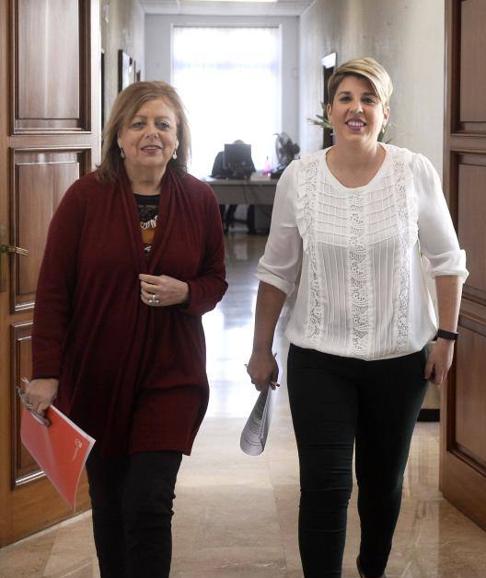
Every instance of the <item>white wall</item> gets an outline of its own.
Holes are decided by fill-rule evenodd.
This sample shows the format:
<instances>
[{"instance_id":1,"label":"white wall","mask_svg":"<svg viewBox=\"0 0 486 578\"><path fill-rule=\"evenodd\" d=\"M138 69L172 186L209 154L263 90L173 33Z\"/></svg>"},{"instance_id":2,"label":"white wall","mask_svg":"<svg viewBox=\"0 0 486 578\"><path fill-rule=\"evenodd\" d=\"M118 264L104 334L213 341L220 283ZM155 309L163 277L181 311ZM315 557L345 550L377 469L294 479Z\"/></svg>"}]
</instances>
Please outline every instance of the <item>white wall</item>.
<instances>
[{"instance_id":1,"label":"white wall","mask_svg":"<svg viewBox=\"0 0 486 578\"><path fill-rule=\"evenodd\" d=\"M100 17L102 48L104 50L105 64L105 119L107 119L113 102L118 92L118 50L122 49L136 61L136 69L142 71L142 79L144 75L144 34L145 14L139 0L101 0L100 5Z\"/></svg>"},{"instance_id":2,"label":"white wall","mask_svg":"<svg viewBox=\"0 0 486 578\"><path fill-rule=\"evenodd\" d=\"M149 80L162 80L170 82L171 78L171 26L176 25L212 26L216 25L261 26L281 26L282 36L282 129L294 140L298 139L299 133L299 97L298 74L299 59L298 55L299 43L298 37L299 31L298 17L257 17L235 16L192 16L148 14L145 18L145 61L146 71L145 78Z\"/></svg>"},{"instance_id":3,"label":"white wall","mask_svg":"<svg viewBox=\"0 0 486 578\"><path fill-rule=\"evenodd\" d=\"M391 104L392 143L424 154L429 157L441 175L442 169L442 157L444 97L444 0L318 0L302 15L300 23L300 140L303 150L309 151L321 148L322 140L320 129L309 124L307 119L319 112L322 98L322 74L320 62L322 57L331 52L337 52L337 65L351 58L362 56L372 56L382 63L389 72L394 84L394 93Z\"/></svg>"}]
</instances>

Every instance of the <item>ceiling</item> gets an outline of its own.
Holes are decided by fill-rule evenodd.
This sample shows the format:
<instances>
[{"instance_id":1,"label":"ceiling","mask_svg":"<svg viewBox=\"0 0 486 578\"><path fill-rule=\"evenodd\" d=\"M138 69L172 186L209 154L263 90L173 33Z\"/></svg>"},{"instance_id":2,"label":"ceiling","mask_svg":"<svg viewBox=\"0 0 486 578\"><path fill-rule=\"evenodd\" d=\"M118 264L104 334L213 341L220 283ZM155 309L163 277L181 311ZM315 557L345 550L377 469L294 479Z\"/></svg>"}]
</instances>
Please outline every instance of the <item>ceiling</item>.
<instances>
[{"instance_id":1,"label":"ceiling","mask_svg":"<svg viewBox=\"0 0 486 578\"><path fill-rule=\"evenodd\" d=\"M303 13L308 6L312 4L314 0L279 0L276 2L235 2L184 0L138 0L147 14L172 14L195 15L230 16L244 15L245 16L297 16Z\"/></svg>"}]
</instances>

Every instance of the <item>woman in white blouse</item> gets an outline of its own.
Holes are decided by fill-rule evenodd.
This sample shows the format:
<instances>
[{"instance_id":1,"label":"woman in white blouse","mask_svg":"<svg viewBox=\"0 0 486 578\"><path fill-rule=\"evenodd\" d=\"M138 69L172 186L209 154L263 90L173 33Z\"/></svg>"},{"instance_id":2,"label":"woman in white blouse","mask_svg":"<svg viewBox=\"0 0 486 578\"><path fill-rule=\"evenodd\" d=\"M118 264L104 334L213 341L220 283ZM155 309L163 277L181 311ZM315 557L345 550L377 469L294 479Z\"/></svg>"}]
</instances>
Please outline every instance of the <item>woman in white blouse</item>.
<instances>
[{"instance_id":1,"label":"woman in white blouse","mask_svg":"<svg viewBox=\"0 0 486 578\"><path fill-rule=\"evenodd\" d=\"M260 282L256 311L254 345L247 371L258 390L274 387L279 371L272 352L274 330L286 298L293 297L286 335L290 341L287 382L300 463L301 494L299 520L299 543L305 578L340 578L346 528L346 511L352 488L352 447L356 444L356 473L359 489L358 506L361 523L361 544L357 564L360 576L368 578L383 577L400 508L402 484L412 433L424 396L427 378L441 385L452 363L462 285L468 274L436 171L425 157L402 148L377 142L388 121L392 83L385 69L372 58L351 60L337 69L330 80L327 113L334 130L335 145L291 163L278 183L269 238L257 271ZM437 289L438 321L429 294L423 270L424 256ZM436 342L427 358L425 347L437 334Z\"/></svg>"}]
</instances>

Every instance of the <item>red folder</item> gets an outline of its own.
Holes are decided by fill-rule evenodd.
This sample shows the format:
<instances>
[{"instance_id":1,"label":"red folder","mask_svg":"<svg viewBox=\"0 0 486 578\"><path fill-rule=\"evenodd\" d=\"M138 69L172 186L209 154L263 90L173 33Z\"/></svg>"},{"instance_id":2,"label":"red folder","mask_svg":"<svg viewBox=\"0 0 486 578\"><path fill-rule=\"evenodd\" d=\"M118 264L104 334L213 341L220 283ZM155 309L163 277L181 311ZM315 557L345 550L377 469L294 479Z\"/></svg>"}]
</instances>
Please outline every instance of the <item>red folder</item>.
<instances>
[{"instance_id":1,"label":"red folder","mask_svg":"<svg viewBox=\"0 0 486 578\"><path fill-rule=\"evenodd\" d=\"M46 416L52 424L48 427L44 426L26 409L22 408L21 429L21 438L22 442L60 494L74 510L79 480L87 458L96 440L88 435L54 406L50 406L46 412Z\"/></svg>"}]
</instances>

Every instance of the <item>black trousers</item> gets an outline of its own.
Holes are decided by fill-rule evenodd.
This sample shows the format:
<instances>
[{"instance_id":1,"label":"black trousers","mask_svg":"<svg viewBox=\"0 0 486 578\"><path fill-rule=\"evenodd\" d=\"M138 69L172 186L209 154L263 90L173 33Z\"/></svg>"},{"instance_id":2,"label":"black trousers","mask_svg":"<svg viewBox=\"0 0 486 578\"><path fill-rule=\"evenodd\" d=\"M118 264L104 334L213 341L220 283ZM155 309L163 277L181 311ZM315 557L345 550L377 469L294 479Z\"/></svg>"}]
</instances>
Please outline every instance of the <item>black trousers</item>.
<instances>
[{"instance_id":1,"label":"black trousers","mask_svg":"<svg viewBox=\"0 0 486 578\"><path fill-rule=\"evenodd\" d=\"M375 361L367 361L331 355L291 345L288 358L288 391L299 456L301 492L299 516L299 544L305 578L341 578L343 549L345 543L347 508L352 489L352 466L353 448L356 443L355 463L358 486L358 507L361 525L360 561L364 574L370 578L381 576L385 570L400 509L403 477L414 427L426 390L424 375L426 356L424 351L397 358Z\"/></svg>"},{"instance_id":2,"label":"black trousers","mask_svg":"<svg viewBox=\"0 0 486 578\"><path fill-rule=\"evenodd\" d=\"M182 453L169 451L153 452L142 452L121 458L103 458L93 449L86 464L92 508L94 538L100 567L101 578L165 578L169 576L172 550L171 523L175 484L182 457Z\"/></svg>"}]
</instances>

